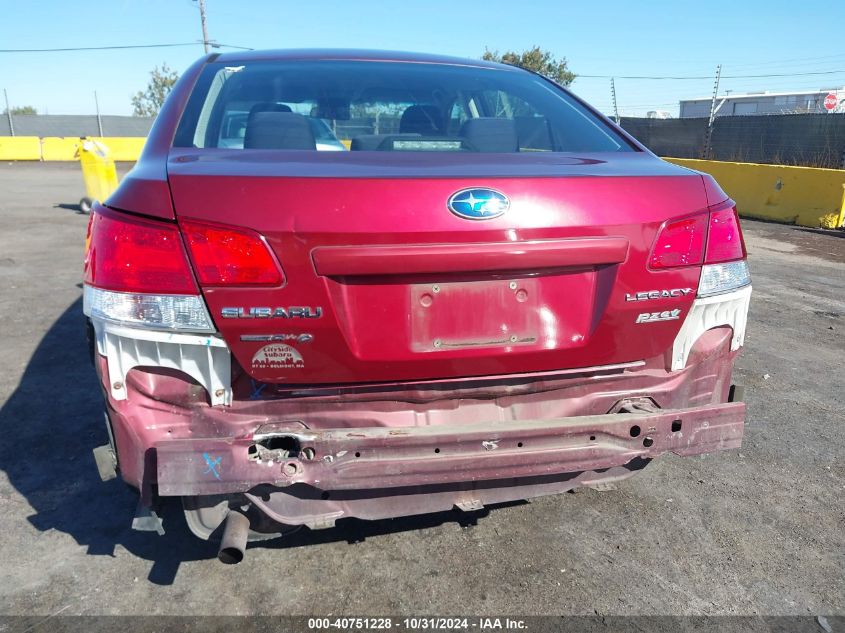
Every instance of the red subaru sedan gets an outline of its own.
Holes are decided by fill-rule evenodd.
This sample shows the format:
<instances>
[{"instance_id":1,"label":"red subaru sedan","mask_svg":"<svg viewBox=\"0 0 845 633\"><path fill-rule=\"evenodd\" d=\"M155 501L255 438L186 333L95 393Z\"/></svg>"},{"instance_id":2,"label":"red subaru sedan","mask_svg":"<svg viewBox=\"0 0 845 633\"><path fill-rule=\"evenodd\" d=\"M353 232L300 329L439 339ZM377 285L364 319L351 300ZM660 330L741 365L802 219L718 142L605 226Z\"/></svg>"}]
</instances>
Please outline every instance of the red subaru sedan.
<instances>
[{"instance_id":1,"label":"red subaru sedan","mask_svg":"<svg viewBox=\"0 0 845 633\"><path fill-rule=\"evenodd\" d=\"M141 159L112 197L92 211L85 262L84 308L106 403L109 444L94 450L102 477L120 476L141 493L135 527L162 531L157 508L163 497L181 497L189 527L199 538L221 538L220 560L241 561L247 541L278 536L298 525L320 530L345 517L375 519L483 506L622 480L662 454L692 455L739 447L746 410L730 373L743 342L751 285L736 207L710 176L665 163L569 91L527 70L476 60L387 52L306 50L214 54L195 63L178 82L151 130Z\"/></svg>"}]
</instances>

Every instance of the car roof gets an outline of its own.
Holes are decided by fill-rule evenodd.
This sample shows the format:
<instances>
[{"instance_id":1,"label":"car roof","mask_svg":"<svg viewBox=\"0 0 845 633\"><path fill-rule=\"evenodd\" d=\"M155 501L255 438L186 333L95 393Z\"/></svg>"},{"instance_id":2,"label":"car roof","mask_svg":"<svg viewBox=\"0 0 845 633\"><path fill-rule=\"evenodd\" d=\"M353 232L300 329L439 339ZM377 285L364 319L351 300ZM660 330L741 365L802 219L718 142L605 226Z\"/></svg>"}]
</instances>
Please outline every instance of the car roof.
<instances>
[{"instance_id":1,"label":"car roof","mask_svg":"<svg viewBox=\"0 0 845 633\"><path fill-rule=\"evenodd\" d=\"M274 50L260 50L238 51L221 53L211 61L226 63L241 63L253 61L323 61L334 60L419 63L463 66L515 71L519 71L518 67L479 59L463 58L423 53L378 50L354 49L278 49Z\"/></svg>"}]
</instances>

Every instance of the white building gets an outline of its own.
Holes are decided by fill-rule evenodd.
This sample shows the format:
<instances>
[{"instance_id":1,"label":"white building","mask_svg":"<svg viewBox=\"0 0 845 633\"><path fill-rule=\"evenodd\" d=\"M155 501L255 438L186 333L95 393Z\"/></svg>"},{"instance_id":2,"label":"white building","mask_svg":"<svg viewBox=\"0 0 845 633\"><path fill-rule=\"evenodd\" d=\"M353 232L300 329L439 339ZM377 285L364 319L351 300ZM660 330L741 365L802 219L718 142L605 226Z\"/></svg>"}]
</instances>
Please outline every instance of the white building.
<instances>
[{"instance_id":1,"label":"white building","mask_svg":"<svg viewBox=\"0 0 845 633\"><path fill-rule=\"evenodd\" d=\"M837 112L845 112L845 87L813 91L791 92L766 92L729 94L718 96L716 100L716 116L812 113L825 113L824 100L828 94L836 94L838 103ZM709 118L712 100L712 96L693 99L681 100L679 104L679 118Z\"/></svg>"}]
</instances>

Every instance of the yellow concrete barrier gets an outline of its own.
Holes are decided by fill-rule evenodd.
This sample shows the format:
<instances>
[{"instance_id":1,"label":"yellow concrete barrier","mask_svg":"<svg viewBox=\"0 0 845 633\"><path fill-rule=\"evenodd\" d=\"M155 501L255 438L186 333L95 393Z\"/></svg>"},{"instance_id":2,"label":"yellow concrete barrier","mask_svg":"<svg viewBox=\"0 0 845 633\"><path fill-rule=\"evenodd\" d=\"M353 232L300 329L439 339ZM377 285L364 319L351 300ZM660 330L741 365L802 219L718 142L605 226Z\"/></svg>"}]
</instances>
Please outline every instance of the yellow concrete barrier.
<instances>
[{"instance_id":1,"label":"yellow concrete barrier","mask_svg":"<svg viewBox=\"0 0 845 633\"><path fill-rule=\"evenodd\" d=\"M81 139L77 137L41 137L41 160L46 161L70 161L77 160L76 155Z\"/></svg>"},{"instance_id":2,"label":"yellow concrete barrier","mask_svg":"<svg viewBox=\"0 0 845 633\"><path fill-rule=\"evenodd\" d=\"M114 161L134 162L138 160L146 140L144 137L90 137L95 141L103 143L109 150Z\"/></svg>"},{"instance_id":3,"label":"yellow concrete barrier","mask_svg":"<svg viewBox=\"0 0 845 633\"><path fill-rule=\"evenodd\" d=\"M712 175L729 196L735 200L741 215L812 227L837 228L845 226L845 170L800 167L672 158L665 158L670 162Z\"/></svg>"},{"instance_id":4,"label":"yellow concrete barrier","mask_svg":"<svg viewBox=\"0 0 845 633\"><path fill-rule=\"evenodd\" d=\"M14 137L0 136L0 160L15 160L72 161L78 160L77 151L82 139L76 137L52 137L18 136ZM134 162L138 160L146 140L144 137L88 137L107 146L115 161Z\"/></svg>"},{"instance_id":5,"label":"yellow concrete barrier","mask_svg":"<svg viewBox=\"0 0 845 633\"><path fill-rule=\"evenodd\" d=\"M15 160L40 160L41 156L40 138L35 136L19 137L14 137L0 136L0 160L8 161Z\"/></svg>"}]
</instances>

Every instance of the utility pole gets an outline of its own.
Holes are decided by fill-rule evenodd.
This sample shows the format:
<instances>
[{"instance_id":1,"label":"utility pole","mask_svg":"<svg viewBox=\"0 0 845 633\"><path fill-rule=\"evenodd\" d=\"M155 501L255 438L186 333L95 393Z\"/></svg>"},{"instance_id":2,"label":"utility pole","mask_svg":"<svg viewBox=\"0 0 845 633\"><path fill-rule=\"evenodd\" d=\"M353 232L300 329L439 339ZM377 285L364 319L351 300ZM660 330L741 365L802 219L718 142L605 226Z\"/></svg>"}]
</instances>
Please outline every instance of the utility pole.
<instances>
[{"instance_id":1,"label":"utility pole","mask_svg":"<svg viewBox=\"0 0 845 633\"><path fill-rule=\"evenodd\" d=\"M199 9L200 13L203 38L204 53L209 54L210 41L208 35L206 17L205 0L198 0Z\"/></svg>"},{"instance_id":2,"label":"utility pole","mask_svg":"<svg viewBox=\"0 0 845 633\"><path fill-rule=\"evenodd\" d=\"M97 91L95 89L94 94L95 104L97 120L98 125L99 137L103 138L103 129L101 116L98 101Z\"/></svg>"},{"instance_id":3,"label":"utility pole","mask_svg":"<svg viewBox=\"0 0 845 633\"><path fill-rule=\"evenodd\" d=\"M709 159L711 150L712 133L716 114L716 103L719 86L721 70L721 65L717 65L715 81L711 104L710 112L705 140L705 145L703 153L703 157L705 160Z\"/></svg>"},{"instance_id":4,"label":"utility pole","mask_svg":"<svg viewBox=\"0 0 845 633\"><path fill-rule=\"evenodd\" d=\"M5 101L8 120L10 130L10 134L13 138L15 134L12 116L11 110L6 89L4 88L3 93L4 91L4 97Z\"/></svg>"},{"instance_id":5,"label":"utility pole","mask_svg":"<svg viewBox=\"0 0 845 633\"><path fill-rule=\"evenodd\" d=\"M617 104L616 94L615 87L615 81L613 77L611 77L611 85L612 101L614 113L615 121L617 125L620 125L620 119Z\"/></svg>"}]
</instances>

